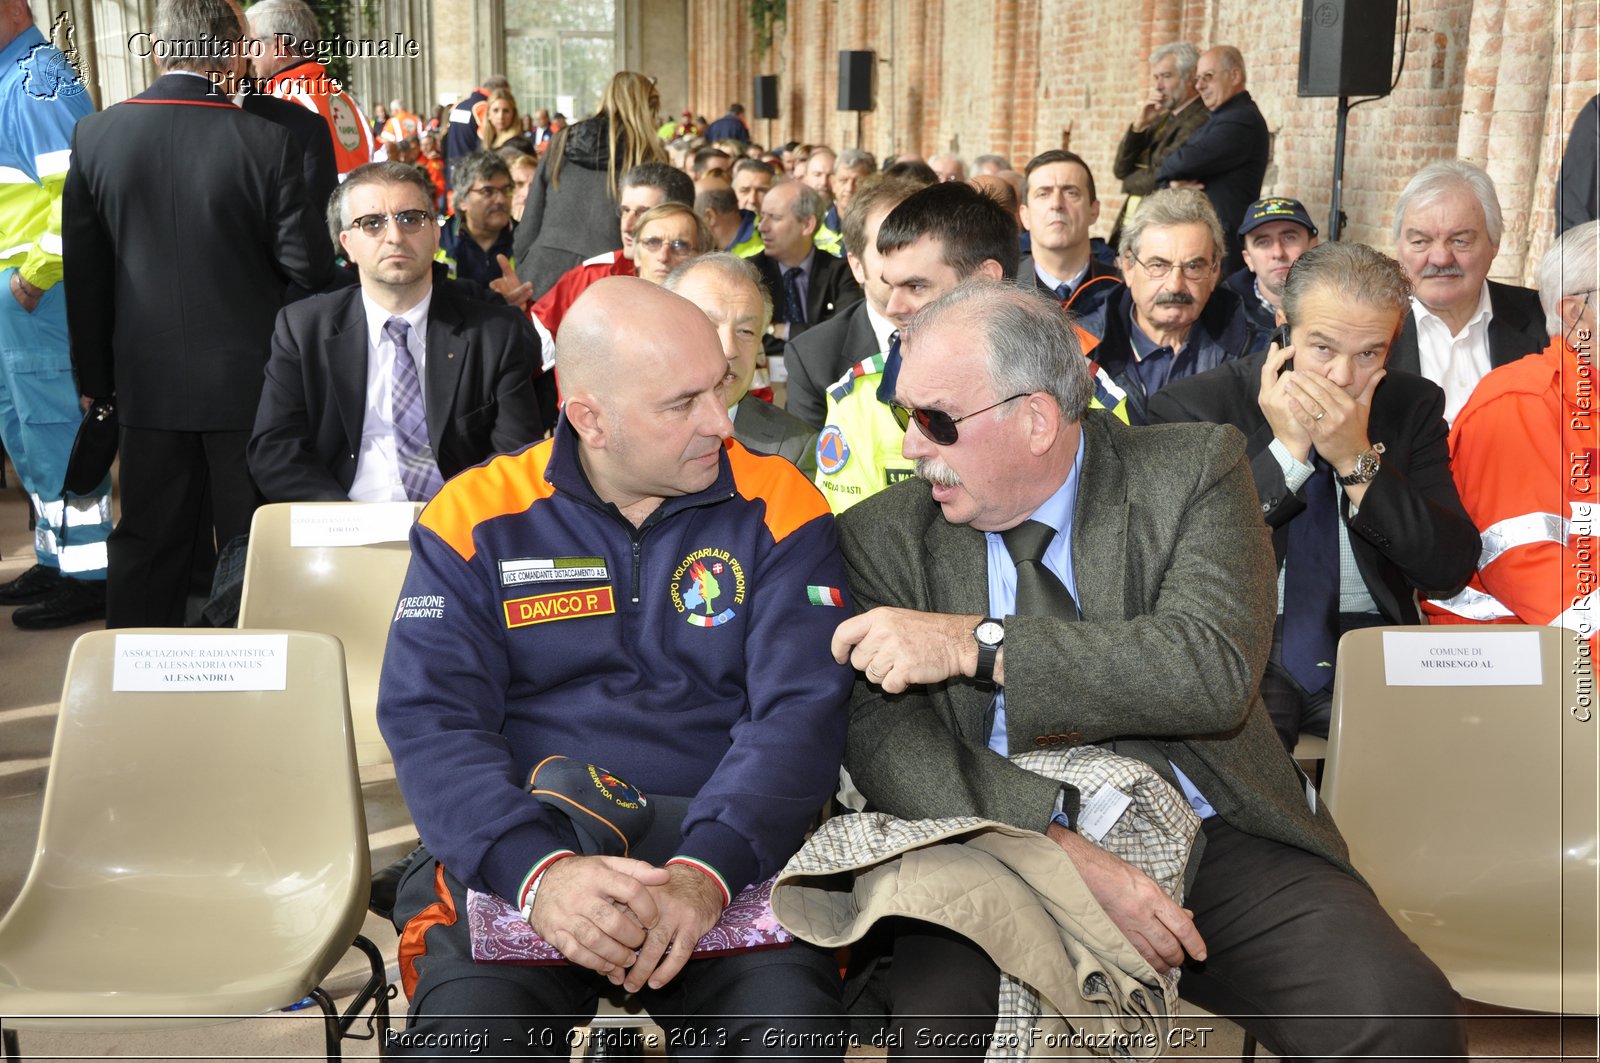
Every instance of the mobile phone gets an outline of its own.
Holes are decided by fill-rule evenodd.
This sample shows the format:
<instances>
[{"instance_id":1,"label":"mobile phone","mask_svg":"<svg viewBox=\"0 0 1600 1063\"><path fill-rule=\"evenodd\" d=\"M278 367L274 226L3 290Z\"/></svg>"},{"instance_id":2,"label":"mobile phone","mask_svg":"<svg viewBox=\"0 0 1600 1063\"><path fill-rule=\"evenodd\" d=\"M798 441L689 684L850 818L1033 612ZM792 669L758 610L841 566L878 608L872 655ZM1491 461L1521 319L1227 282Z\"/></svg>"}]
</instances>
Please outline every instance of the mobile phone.
<instances>
[{"instance_id":1,"label":"mobile phone","mask_svg":"<svg viewBox=\"0 0 1600 1063\"><path fill-rule=\"evenodd\" d=\"M1285 324L1279 324L1270 338L1270 344L1275 345L1281 350L1291 347L1292 343L1289 326ZM1279 368L1278 375L1291 371L1293 367L1293 359L1288 359Z\"/></svg>"}]
</instances>

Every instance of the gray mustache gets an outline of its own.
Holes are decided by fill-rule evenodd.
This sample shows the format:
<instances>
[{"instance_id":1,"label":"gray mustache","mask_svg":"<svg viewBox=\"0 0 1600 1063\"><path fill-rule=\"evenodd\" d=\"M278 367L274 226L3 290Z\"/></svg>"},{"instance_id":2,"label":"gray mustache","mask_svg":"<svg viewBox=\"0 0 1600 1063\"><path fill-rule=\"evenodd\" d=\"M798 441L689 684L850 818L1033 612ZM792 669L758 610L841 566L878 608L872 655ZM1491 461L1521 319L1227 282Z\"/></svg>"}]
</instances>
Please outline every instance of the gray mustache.
<instances>
[{"instance_id":1,"label":"gray mustache","mask_svg":"<svg viewBox=\"0 0 1600 1063\"><path fill-rule=\"evenodd\" d=\"M1194 297L1186 291L1163 291L1156 296L1154 306L1176 305L1189 306L1195 303Z\"/></svg>"},{"instance_id":2,"label":"gray mustache","mask_svg":"<svg viewBox=\"0 0 1600 1063\"><path fill-rule=\"evenodd\" d=\"M1435 266L1430 264L1424 266L1420 274L1420 279L1427 279L1437 277L1460 277L1464 275L1464 271L1458 266L1453 265L1447 266Z\"/></svg>"}]
</instances>

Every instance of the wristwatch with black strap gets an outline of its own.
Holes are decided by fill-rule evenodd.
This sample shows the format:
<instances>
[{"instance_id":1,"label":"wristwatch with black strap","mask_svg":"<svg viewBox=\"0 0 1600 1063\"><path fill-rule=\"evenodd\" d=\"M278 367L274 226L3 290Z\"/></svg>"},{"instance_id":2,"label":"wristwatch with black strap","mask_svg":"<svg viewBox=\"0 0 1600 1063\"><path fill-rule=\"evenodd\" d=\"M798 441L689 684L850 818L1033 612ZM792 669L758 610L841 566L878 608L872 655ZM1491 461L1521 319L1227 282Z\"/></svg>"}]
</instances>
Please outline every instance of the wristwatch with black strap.
<instances>
[{"instance_id":1,"label":"wristwatch with black strap","mask_svg":"<svg viewBox=\"0 0 1600 1063\"><path fill-rule=\"evenodd\" d=\"M977 665L974 677L979 683L988 684L993 683L993 675L998 653L1004 638L1004 625L1000 619L989 617L983 620L972 630L978 649Z\"/></svg>"}]
</instances>

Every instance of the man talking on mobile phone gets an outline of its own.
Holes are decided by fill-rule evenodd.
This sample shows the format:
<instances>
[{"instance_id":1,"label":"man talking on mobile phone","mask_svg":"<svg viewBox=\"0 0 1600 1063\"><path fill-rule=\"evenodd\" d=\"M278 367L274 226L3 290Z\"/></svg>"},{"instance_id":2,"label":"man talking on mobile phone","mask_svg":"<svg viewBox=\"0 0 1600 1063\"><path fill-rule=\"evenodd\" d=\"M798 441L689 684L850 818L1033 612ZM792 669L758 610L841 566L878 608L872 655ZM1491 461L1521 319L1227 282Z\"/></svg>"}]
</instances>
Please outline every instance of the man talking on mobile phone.
<instances>
[{"instance_id":1,"label":"man talking on mobile phone","mask_svg":"<svg viewBox=\"0 0 1600 1063\"><path fill-rule=\"evenodd\" d=\"M1480 543L1450 476L1443 391L1422 376L1386 369L1389 349L1409 308L1409 285L1397 262L1363 245L1343 242L1311 248L1298 258L1284 282L1279 331L1268 350L1168 386L1150 400L1151 423L1201 421L1234 425L1246 435L1254 477L1279 568L1277 624L1261 692L1284 746L1292 750L1300 733L1327 735L1337 641L1343 632L1366 626L1422 623L1412 590L1427 598L1450 597L1474 572Z\"/></svg>"}]
</instances>

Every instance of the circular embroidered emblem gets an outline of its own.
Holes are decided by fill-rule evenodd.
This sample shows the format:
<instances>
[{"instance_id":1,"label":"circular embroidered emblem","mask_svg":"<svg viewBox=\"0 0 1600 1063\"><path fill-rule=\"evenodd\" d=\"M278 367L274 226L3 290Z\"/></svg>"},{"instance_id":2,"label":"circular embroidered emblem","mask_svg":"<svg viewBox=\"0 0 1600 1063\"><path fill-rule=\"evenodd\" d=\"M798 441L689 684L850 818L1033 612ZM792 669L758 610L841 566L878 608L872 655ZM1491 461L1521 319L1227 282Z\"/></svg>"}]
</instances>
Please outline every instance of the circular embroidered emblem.
<instances>
[{"instance_id":1,"label":"circular embroidered emblem","mask_svg":"<svg viewBox=\"0 0 1600 1063\"><path fill-rule=\"evenodd\" d=\"M718 548L703 548L688 555L673 572L671 587L671 600L674 608L691 625L708 628L720 626L734 618L736 608L745 603L746 581L742 565L725 550Z\"/></svg>"},{"instance_id":2,"label":"circular embroidered emblem","mask_svg":"<svg viewBox=\"0 0 1600 1063\"><path fill-rule=\"evenodd\" d=\"M816 447L817 468L825 475L834 475L841 471L849 461L850 449L841 430L835 425L828 425L820 433Z\"/></svg>"}]
</instances>

